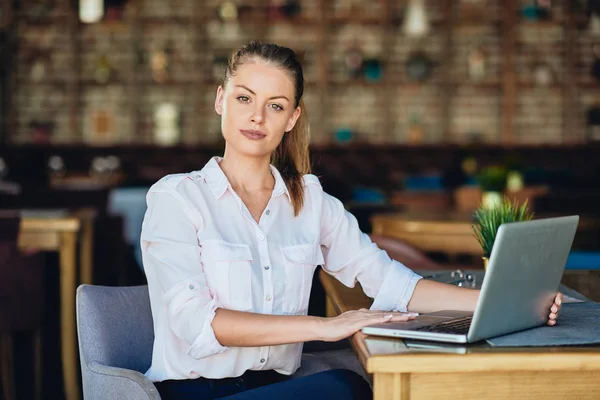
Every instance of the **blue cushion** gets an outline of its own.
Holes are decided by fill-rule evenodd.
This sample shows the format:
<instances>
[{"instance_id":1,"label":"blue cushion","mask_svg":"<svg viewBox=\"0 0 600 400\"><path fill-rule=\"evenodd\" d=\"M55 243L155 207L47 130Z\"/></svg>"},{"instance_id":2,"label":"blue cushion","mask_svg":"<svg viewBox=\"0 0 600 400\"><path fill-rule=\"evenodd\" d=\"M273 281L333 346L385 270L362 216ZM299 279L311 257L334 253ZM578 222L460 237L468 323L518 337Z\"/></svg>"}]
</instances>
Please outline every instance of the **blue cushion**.
<instances>
[{"instance_id":1,"label":"blue cushion","mask_svg":"<svg viewBox=\"0 0 600 400\"><path fill-rule=\"evenodd\" d=\"M584 251L572 251L569 255L565 269L570 270L600 270L600 252Z\"/></svg>"},{"instance_id":2,"label":"blue cushion","mask_svg":"<svg viewBox=\"0 0 600 400\"><path fill-rule=\"evenodd\" d=\"M385 195L380 190L372 188L362 187L355 187L352 192L352 201L355 203L378 203L383 204L385 201Z\"/></svg>"},{"instance_id":3,"label":"blue cushion","mask_svg":"<svg viewBox=\"0 0 600 400\"><path fill-rule=\"evenodd\" d=\"M406 177L403 182L403 186L404 190L411 191L424 191L428 190L433 191L442 190L444 187L443 180L442 176L435 174L430 174L428 175L415 175Z\"/></svg>"}]
</instances>

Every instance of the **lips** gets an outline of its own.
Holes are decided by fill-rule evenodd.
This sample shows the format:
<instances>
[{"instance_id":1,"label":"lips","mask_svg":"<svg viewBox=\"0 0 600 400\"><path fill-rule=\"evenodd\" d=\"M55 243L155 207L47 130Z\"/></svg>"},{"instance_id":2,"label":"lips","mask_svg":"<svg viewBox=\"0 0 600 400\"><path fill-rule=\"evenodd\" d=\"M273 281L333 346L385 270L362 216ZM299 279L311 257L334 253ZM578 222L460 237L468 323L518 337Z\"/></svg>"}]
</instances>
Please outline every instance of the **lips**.
<instances>
[{"instance_id":1,"label":"lips","mask_svg":"<svg viewBox=\"0 0 600 400\"><path fill-rule=\"evenodd\" d=\"M240 131L243 135L249 139L254 140L258 140L262 139L266 137L266 134L256 130L240 130Z\"/></svg>"}]
</instances>

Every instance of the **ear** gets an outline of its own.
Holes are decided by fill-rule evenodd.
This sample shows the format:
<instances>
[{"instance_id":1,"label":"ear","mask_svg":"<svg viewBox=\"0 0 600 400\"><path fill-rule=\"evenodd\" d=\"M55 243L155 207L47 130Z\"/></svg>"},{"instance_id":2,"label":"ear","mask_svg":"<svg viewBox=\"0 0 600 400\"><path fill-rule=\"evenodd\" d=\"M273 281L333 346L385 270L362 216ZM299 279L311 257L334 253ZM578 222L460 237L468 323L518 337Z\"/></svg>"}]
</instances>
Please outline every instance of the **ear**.
<instances>
[{"instance_id":1,"label":"ear","mask_svg":"<svg viewBox=\"0 0 600 400\"><path fill-rule=\"evenodd\" d=\"M216 96L215 103L215 109L218 115L222 115L223 111L224 91L222 85L219 85Z\"/></svg>"},{"instance_id":2,"label":"ear","mask_svg":"<svg viewBox=\"0 0 600 400\"><path fill-rule=\"evenodd\" d=\"M297 107L292 115L289 119L285 130L286 133L291 131L294 127L297 121L300 116L302 111L300 107Z\"/></svg>"}]
</instances>

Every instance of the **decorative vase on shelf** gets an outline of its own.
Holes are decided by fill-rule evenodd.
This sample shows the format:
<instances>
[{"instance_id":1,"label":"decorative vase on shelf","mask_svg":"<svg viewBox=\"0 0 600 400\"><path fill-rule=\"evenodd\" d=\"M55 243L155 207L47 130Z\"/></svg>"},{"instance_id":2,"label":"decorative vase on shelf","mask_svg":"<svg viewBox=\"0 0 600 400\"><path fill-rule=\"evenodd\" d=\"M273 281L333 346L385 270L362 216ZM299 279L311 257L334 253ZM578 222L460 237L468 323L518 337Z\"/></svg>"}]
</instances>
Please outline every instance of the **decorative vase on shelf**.
<instances>
[{"instance_id":1,"label":"decorative vase on shelf","mask_svg":"<svg viewBox=\"0 0 600 400\"><path fill-rule=\"evenodd\" d=\"M411 114L410 121L407 134L407 139L409 143L416 144L421 144L424 140L424 129L421 120L420 116L417 114Z\"/></svg>"},{"instance_id":2,"label":"decorative vase on shelf","mask_svg":"<svg viewBox=\"0 0 600 400\"><path fill-rule=\"evenodd\" d=\"M157 105L154 114L154 131L153 133L154 143L160 146L172 146L178 144L181 138L180 126L179 124L180 112L178 107L176 104L169 102L164 102Z\"/></svg>"},{"instance_id":3,"label":"decorative vase on shelf","mask_svg":"<svg viewBox=\"0 0 600 400\"><path fill-rule=\"evenodd\" d=\"M486 59L485 55L481 46L475 44L469 52L468 57L467 69L468 73L469 79L473 81L480 81L485 78L486 70Z\"/></svg>"},{"instance_id":4,"label":"decorative vase on shelf","mask_svg":"<svg viewBox=\"0 0 600 400\"><path fill-rule=\"evenodd\" d=\"M430 24L424 0L409 0L405 12L403 28L403 31L406 36L413 37L421 37L427 35L430 30Z\"/></svg>"}]
</instances>

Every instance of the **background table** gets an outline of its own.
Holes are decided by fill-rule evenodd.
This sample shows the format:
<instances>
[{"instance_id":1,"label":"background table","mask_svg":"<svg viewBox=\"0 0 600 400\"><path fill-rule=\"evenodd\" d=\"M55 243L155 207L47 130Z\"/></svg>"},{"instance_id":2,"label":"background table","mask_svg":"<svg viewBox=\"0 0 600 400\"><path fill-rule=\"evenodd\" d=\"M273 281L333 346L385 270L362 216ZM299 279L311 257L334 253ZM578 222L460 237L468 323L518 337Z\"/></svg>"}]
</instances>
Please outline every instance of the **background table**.
<instances>
[{"instance_id":1,"label":"background table","mask_svg":"<svg viewBox=\"0 0 600 400\"><path fill-rule=\"evenodd\" d=\"M472 226L475 221L472 213L456 211L442 211L440 212L408 212L377 214L371 217L373 234L395 238L403 240L425 252L442 252L452 255L465 254L479 257L483 255L481 247L474 236ZM574 249L578 246L598 248L599 244L600 219L581 215L575 240ZM540 215L536 218L552 217L556 215Z\"/></svg>"},{"instance_id":2,"label":"background table","mask_svg":"<svg viewBox=\"0 0 600 400\"><path fill-rule=\"evenodd\" d=\"M92 259L93 225L94 212L82 210L79 214L61 210L38 210L23 213L22 217L18 242L21 249L32 248L47 251L57 251L59 256L60 304L61 320L60 324L61 350L65 395L68 400L74 400L79 399L79 375L75 318L75 294L78 271L80 276L80 281L92 284L93 263ZM80 270L78 270L77 255L77 245L81 235Z\"/></svg>"}]
</instances>

